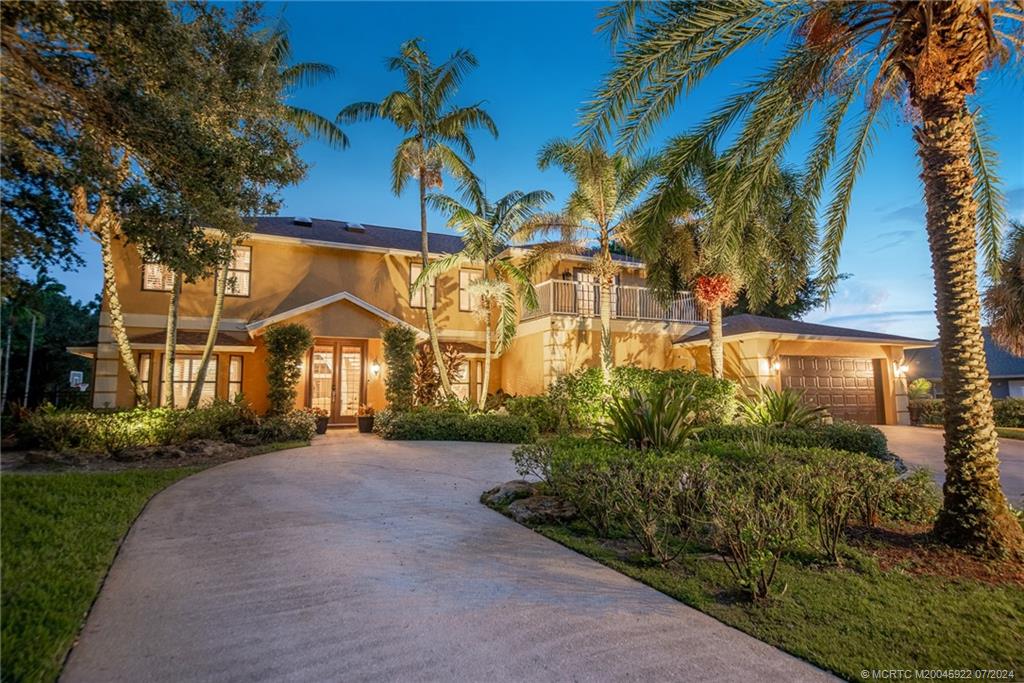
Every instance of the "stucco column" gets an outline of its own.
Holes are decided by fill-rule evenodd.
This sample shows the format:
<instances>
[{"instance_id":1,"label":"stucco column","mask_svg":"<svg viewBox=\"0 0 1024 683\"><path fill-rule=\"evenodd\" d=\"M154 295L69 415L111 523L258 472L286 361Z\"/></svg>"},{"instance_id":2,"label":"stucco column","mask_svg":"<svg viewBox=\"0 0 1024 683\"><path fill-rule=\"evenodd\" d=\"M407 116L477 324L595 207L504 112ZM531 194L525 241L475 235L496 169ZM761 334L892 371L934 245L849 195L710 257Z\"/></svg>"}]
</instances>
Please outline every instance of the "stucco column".
<instances>
[{"instance_id":1,"label":"stucco column","mask_svg":"<svg viewBox=\"0 0 1024 683\"><path fill-rule=\"evenodd\" d=\"M910 425L909 403L907 379L905 373L896 372L894 384L895 392L895 403L897 420L897 424L902 425Z\"/></svg>"}]
</instances>

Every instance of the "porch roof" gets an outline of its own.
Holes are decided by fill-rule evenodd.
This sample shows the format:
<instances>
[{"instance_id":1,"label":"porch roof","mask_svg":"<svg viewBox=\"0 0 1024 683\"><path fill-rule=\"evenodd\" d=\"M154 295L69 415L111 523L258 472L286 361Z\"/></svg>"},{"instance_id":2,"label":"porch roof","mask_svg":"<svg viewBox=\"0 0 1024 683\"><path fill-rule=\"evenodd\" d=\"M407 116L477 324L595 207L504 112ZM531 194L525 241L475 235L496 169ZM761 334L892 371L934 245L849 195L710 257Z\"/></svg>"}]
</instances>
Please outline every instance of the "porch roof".
<instances>
[{"instance_id":1,"label":"porch roof","mask_svg":"<svg viewBox=\"0 0 1024 683\"><path fill-rule=\"evenodd\" d=\"M833 341L899 345L910 348L922 348L934 346L935 342L927 340L862 330L847 328L746 314L724 317L722 324L724 341L736 341L747 337L764 336L786 339ZM709 343L709 332L707 326L702 326L677 338L672 344L683 346L701 346Z\"/></svg>"},{"instance_id":2,"label":"porch roof","mask_svg":"<svg viewBox=\"0 0 1024 683\"><path fill-rule=\"evenodd\" d=\"M389 323L406 326L412 330L420 337L427 337L426 333L418 328L347 291L344 291L282 311L273 314L263 319L246 324L246 329L251 336L257 336L272 324L299 316L340 301L346 301Z\"/></svg>"},{"instance_id":3,"label":"porch roof","mask_svg":"<svg viewBox=\"0 0 1024 683\"><path fill-rule=\"evenodd\" d=\"M255 350L252 340L239 334L219 330L215 339L214 351L251 352ZM184 350L202 350L205 346L207 340L208 332L204 330L186 330L178 329L176 336L177 348ZM141 349L163 349L166 341L166 331L130 334L129 338L134 348Z\"/></svg>"}]
</instances>

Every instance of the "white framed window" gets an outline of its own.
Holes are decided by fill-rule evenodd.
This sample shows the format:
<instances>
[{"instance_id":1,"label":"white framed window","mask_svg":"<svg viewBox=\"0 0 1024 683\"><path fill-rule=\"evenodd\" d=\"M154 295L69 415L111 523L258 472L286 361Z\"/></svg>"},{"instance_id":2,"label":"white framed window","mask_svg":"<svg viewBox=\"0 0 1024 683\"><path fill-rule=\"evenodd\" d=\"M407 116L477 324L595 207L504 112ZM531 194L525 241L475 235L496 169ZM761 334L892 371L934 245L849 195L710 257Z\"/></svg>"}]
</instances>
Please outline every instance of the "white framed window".
<instances>
[{"instance_id":1,"label":"white framed window","mask_svg":"<svg viewBox=\"0 0 1024 683\"><path fill-rule=\"evenodd\" d=\"M240 355L231 355L229 359L228 378L227 389L228 387L227 400L235 400L242 392L243 357Z\"/></svg>"},{"instance_id":2,"label":"white framed window","mask_svg":"<svg viewBox=\"0 0 1024 683\"><path fill-rule=\"evenodd\" d=\"M242 297L250 297L251 280L252 246L234 246L231 258L228 268L225 294L229 296Z\"/></svg>"},{"instance_id":3,"label":"white framed window","mask_svg":"<svg viewBox=\"0 0 1024 683\"><path fill-rule=\"evenodd\" d=\"M142 289L146 291L172 291L174 282L174 275L173 271L162 264L155 262L145 261L143 265Z\"/></svg>"},{"instance_id":4,"label":"white framed window","mask_svg":"<svg viewBox=\"0 0 1024 683\"><path fill-rule=\"evenodd\" d=\"M175 407L180 408L186 407L198 374L201 359L201 355L189 355L177 354L175 358L172 379ZM212 402L216 396L217 356L212 356L209 361L206 372L199 404L206 405ZM164 393L161 389L161 398Z\"/></svg>"},{"instance_id":5,"label":"white framed window","mask_svg":"<svg viewBox=\"0 0 1024 683\"><path fill-rule=\"evenodd\" d=\"M480 271L468 270L459 270L459 305L460 311L471 312L477 311L480 307L480 296L473 296L469 288L472 283L481 278L482 274Z\"/></svg>"},{"instance_id":6,"label":"white framed window","mask_svg":"<svg viewBox=\"0 0 1024 683\"><path fill-rule=\"evenodd\" d=\"M410 295L410 306L417 308L425 308L425 288L421 288ZM411 293L413 283L418 279L423 270L422 264L416 263L411 263L409 273L409 285ZM436 278L431 284L433 295L434 305L436 308L437 302Z\"/></svg>"},{"instance_id":7,"label":"white framed window","mask_svg":"<svg viewBox=\"0 0 1024 683\"><path fill-rule=\"evenodd\" d=\"M468 400L470 395L469 372L469 362L463 361L453 372L452 390L455 395L464 400Z\"/></svg>"}]
</instances>

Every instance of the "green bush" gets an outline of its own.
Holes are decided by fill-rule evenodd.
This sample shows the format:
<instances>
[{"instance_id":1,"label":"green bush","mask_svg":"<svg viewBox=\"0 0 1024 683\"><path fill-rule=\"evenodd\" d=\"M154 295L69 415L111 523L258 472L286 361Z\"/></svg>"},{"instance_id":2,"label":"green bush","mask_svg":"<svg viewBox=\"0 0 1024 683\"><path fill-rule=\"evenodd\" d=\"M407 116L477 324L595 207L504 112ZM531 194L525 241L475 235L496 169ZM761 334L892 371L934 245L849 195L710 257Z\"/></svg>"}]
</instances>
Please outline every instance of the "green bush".
<instances>
[{"instance_id":1,"label":"green bush","mask_svg":"<svg viewBox=\"0 0 1024 683\"><path fill-rule=\"evenodd\" d=\"M381 425L375 424L375 430L382 438L396 440L435 440L510 443L528 443L536 440L538 432L536 423L528 417L496 413L472 413L440 407L417 407L410 411L390 414Z\"/></svg>"},{"instance_id":2,"label":"green bush","mask_svg":"<svg viewBox=\"0 0 1024 683\"><path fill-rule=\"evenodd\" d=\"M913 400L929 399L931 395L933 384L927 379L922 377L914 380L908 385L908 397Z\"/></svg>"},{"instance_id":3,"label":"green bush","mask_svg":"<svg viewBox=\"0 0 1024 683\"><path fill-rule=\"evenodd\" d=\"M726 425L716 425L705 427L697 437L700 441L709 442L715 441L747 443L762 443L803 448L825 448L856 453L862 453L877 459L887 460L889 456L887 441L883 433L875 427L849 422L837 422L830 425L825 424L804 428L775 428L736 424Z\"/></svg>"},{"instance_id":4,"label":"green bush","mask_svg":"<svg viewBox=\"0 0 1024 683\"><path fill-rule=\"evenodd\" d=\"M907 522L915 524L932 524L937 516L942 501L939 489L933 479L930 471L922 468L914 470L905 476L892 482L881 495L880 504L880 515L887 520Z\"/></svg>"},{"instance_id":5,"label":"green bush","mask_svg":"<svg viewBox=\"0 0 1024 683\"><path fill-rule=\"evenodd\" d=\"M693 394L696 405L696 424L726 424L732 421L736 409L735 384L728 380L718 380L697 371L648 369L634 366L613 367L611 382L606 387L600 368L590 368L559 377L549 390L549 396L562 412L570 428L592 428L607 418L609 396L624 396L631 389L646 393L674 388Z\"/></svg>"},{"instance_id":6,"label":"green bush","mask_svg":"<svg viewBox=\"0 0 1024 683\"><path fill-rule=\"evenodd\" d=\"M536 423L540 432L547 433L553 433L558 431L561 423L560 412L552 399L544 395L537 395L533 396L520 396L507 398L504 402L504 407L510 415L532 418ZM488 397L489 403L492 397Z\"/></svg>"},{"instance_id":7,"label":"green bush","mask_svg":"<svg viewBox=\"0 0 1024 683\"><path fill-rule=\"evenodd\" d=\"M637 450L675 451L681 449L699 429L694 426L696 403L692 393L685 393L680 387L653 388L644 393L631 388L626 396L612 396L607 409L607 422L598 426L596 431L603 439Z\"/></svg>"},{"instance_id":8,"label":"green bush","mask_svg":"<svg viewBox=\"0 0 1024 683\"><path fill-rule=\"evenodd\" d=\"M386 370L385 383L385 399L390 409L399 411L412 409L414 400L414 377L416 369L414 358L415 354L416 332L406 325L391 325L382 330L383 352Z\"/></svg>"},{"instance_id":9,"label":"green bush","mask_svg":"<svg viewBox=\"0 0 1024 683\"><path fill-rule=\"evenodd\" d=\"M993 413L996 426L1020 428L1024 427L1024 400L1019 397L993 400ZM944 399L924 399L922 400L911 400L908 405L912 424L931 425L941 425L944 421Z\"/></svg>"},{"instance_id":10,"label":"green bush","mask_svg":"<svg viewBox=\"0 0 1024 683\"><path fill-rule=\"evenodd\" d=\"M257 434L261 443L268 443L290 441L308 441L314 436L316 428L316 417L313 412L305 410L295 410L285 414L269 416L260 421Z\"/></svg>"},{"instance_id":11,"label":"green bush","mask_svg":"<svg viewBox=\"0 0 1024 683\"><path fill-rule=\"evenodd\" d=\"M309 329L301 324L293 323L271 326L263 336L267 352L267 367L269 414L283 414L292 410L295 402L296 394L296 386L301 377L302 362L306 352L313 346L313 337Z\"/></svg>"}]
</instances>

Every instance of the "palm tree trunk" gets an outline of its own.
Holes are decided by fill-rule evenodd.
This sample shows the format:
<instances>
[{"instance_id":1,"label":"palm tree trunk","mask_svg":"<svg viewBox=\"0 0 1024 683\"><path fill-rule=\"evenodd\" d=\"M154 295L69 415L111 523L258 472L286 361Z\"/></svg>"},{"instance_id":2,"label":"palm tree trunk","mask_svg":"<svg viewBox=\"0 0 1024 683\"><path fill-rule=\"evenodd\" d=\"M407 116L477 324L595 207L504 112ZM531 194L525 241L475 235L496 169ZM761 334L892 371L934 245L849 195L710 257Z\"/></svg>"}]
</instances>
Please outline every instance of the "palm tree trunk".
<instances>
[{"instance_id":1,"label":"palm tree trunk","mask_svg":"<svg viewBox=\"0 0 1024 683\"><path fill-rule=\"evenodd\" d=\"M601 329L600 346L601 368L606 385L610 383L613 363L611 326L612 314L611 298L613 277L603 274L600 281L600 323Z\"/></svg>"},{"instance_id":2,"label":"palm tree trunk","mask_svg":"<svg viewBox=\"0 0 1024 683\"><path fill-rule=\"evenodd\" d=\"M91 217L84 216L77 201L75 208L76 217L81 224L89 226L97 237L101 247L101 258L103 270L103 290L106 298L111 327L111 332L117 346L121 361L127 372L138 406L148 407L150 403L147 391L141 380L127 333L117 290L116 271L112 256L112 245L115 219L106 205L109 200L103 197L99 210ZM83 197L85 189L79 188Z\"/></svg>"},{"instance_id":3,"label":"palm tree trunk","mask_svg":"<svg viewBox=\"0 0 1024 683\"><path fill-rule=\"evenodd\" d=\"M228 246L228 255L217 274L215 286L215 300L210 327L198 369L197 376L188 401L188 408L192 409L197 408L201 397L207 370L215 345L224 303L226 288L226 284L231 255L231 242Z\"/></svg>"},{"instance_id":4,"label":"palm tree trunk","mask_svg":"<svg viewBox=\"0 0 1024 683\"><path fill-rule=\"evenodd\" d=\"M489 387L491 362L492 354L491 347L492 343L491 316L490 304L488 302L488 306L485 317L485 342L484 346L485 352L483 374L481 382L481 388L478 400L478 406L481 411L485 410Z\"/></svg>"},{"instance_id":5,"label":"palm tree trunk","mask_svg":"<svg viewBox=\"0 0 1024 683\"><path fill-rule=\"evenodd\" d=\"M434 282L428 282L424 290L425 313L430 343L438 370L443 392L446 398L451 398L453 394L451 383L446 370L439 343L434 316ZM421 250L424 270L429 263L429 246L427 222L425 175L428 169L421 166L419 176L419 194L421 221Z\"/></svg>"},{"instance_id":6,"label":"palm tree trunk","mask_svg":"<svg viewBox=\"0 0 1024 683\"><path fill-rule=\"evenodd\" d=\"M915 131L927 203L926 224L932 259L943 373L946 480L943 488L944 502L935 525L936 534L950 544L995 556L1014 554L1024 557L1024 531L1009 510L999 479L998 443L993 418L991 392L980 322L980 298L977 290L974 179L971 161L971 124L964 95L953 86L917 96L923 122Z\"/></svg>"},{"instance_id":7,"label":"palm tree trunk","mask_svg":"<svg viewBox=\"0 0 1024 683\"><path fill-rule=\"evenodd\" d=\"M717 379L724 379L724 362L722 316L722 303L718 301L708 306L709 322L709 345L711 376Z\"/></svg>"},{"instance_id":8,"label":"palm tree trunk","mask_svg":"<svg viewBox=\"0 0 1024 683\"><path fill-rule=\"evenodd\" d=\"M173 283L169 303L165 337L164 366L163 405L173 409L175 407L173 375L176 353L176 340L182 275L176 271L173 275Z\"/></svg>"}]
</instances>

